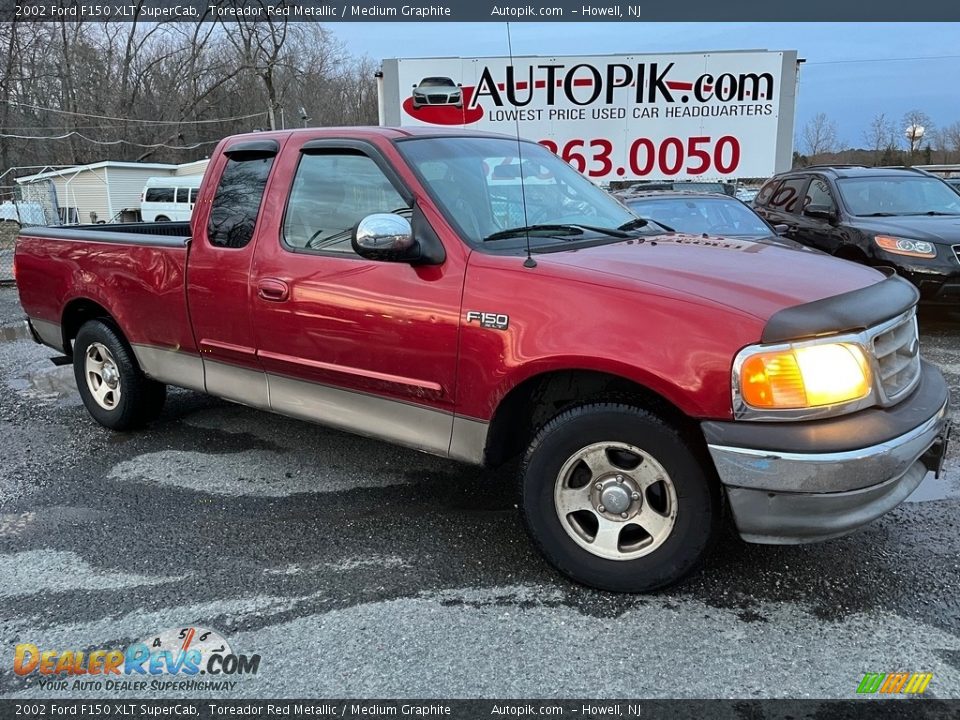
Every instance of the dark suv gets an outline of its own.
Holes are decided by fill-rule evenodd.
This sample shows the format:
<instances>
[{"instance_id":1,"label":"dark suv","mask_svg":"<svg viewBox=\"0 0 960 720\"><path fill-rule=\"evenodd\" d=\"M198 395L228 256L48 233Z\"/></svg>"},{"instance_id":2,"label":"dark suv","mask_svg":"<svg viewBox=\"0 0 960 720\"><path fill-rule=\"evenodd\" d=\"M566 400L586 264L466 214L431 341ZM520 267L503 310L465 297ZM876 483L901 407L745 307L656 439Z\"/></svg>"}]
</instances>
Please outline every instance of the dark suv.
<instances>
[{"instance_id":1,"label":"dark suv","mask_svg":"<svg viewBox=\"0 0 960 720\"><path fill-rule=\"evenodd\" d=\"M960 247L960 195L942 180L921 170L908 168L871 168L860 166L811 166L776 176L764 185L752 203L756 211L772 225L787 225L786 237L843 258L868 264L893 266L920 289L922 302L954 304L960 296L960 263L956 252Z\"/></svg>"}]
</instances>

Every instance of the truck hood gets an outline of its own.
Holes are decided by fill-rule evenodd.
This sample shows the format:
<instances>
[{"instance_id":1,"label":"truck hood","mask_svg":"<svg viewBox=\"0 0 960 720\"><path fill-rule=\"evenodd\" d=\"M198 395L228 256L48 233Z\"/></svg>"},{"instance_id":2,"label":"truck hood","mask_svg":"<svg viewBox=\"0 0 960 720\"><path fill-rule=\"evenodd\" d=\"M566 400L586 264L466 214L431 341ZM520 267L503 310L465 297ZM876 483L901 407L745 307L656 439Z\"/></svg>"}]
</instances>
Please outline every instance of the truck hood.
<instances>
[{"instance_id":1,"label":"truck hood","mask_svg":"<svg viewBox=\"0 0 960 720\"><path fill-rule=\"evenodd\" d=\"M747 313L765 321L779 310L853 291L882 281L885 276L877 270L806 249L795 249L776 244L747 240L676 234L669 234L587 248L537 255L537 262L546 269L551 267L571 271L583 281L621 285L626 283L667 288L682 294L694 296Z\"/></svg>"},{"instance_id":2,"label":"truck hood","mask_svg":"<svg viewBox=\"0 0 960 720\"><path fill-rule=\"evenodd\" d=\"M863 231L881 234L887 234L910 239L923 240L938 244L960 244L960 216L901 216L886 218L863 218L858 221L856 226Z\"/></svg>"}]
</instances>

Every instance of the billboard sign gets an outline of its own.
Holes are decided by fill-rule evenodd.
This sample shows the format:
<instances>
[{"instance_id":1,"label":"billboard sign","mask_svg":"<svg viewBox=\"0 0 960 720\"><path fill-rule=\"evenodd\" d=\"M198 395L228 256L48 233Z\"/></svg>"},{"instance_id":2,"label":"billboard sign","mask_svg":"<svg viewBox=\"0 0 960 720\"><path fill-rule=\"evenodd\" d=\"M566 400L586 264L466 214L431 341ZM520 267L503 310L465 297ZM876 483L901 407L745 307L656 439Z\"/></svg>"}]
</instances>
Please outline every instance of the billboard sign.
<instances>
[{"instance_id":1,"label":"billboard sign","mask_svg":"<svg viewBox=\"0 0 960 720\"><path fill-rule=\"evenodd\" d=\"M394 59L383 61L381 92L381 122L386 125L456 127L509 134L540 142L598 183L634 179L706 179L768 176L791 166L797 67L796 51L737 51L675 54L560 57Z\"/></svg>"}]
</instances>

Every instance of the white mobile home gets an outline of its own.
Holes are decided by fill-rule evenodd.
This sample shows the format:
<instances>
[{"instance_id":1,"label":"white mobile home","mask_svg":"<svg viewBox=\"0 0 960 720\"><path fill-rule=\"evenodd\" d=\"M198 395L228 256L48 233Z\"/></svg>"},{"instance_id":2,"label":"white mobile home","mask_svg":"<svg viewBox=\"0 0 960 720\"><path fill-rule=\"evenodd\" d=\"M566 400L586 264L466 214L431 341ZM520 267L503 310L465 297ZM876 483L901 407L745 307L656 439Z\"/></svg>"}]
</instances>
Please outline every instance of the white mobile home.
<instances>
[{"instance_id":1,"label":"white mobile home","mask_svg":"<svg viewBox=\"0 0 960 720\"><path fill-rule=\"evenodd\" d=\"M26 189L28 185L53 183L56 195L55 202L59 209L61 220L68 223L110 222L121 217L124 211L139 211L141 195L148 178L167 175L172 176L202 175L208 161L201 161L181 165L162 163L144 163L105 161L86 165L55 169L16 179L17 183Z\"/></svg>"}]
</instances>

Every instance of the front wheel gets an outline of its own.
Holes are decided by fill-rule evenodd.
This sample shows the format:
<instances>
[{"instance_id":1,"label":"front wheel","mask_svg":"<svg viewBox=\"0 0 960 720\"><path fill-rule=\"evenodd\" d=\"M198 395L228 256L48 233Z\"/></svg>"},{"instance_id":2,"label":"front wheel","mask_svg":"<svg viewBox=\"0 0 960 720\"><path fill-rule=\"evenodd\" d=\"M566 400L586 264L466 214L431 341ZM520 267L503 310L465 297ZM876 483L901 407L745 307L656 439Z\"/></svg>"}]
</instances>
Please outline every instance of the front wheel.
<instances>
[{"instance_id":1,"label":"front wheel","mask_svg":"<svg viewBox=\"0 0 960 720\"><path fill-rule=\"evenodd\" d=\"M148 378L141 370L129 347L112 325L100 320L91 320L84 324L77 334L73 349L74 376L82 399L90 415L101 424L113 430L126 430L138 427L155 418L164 406L166 389L164 385Z\"/></svg>"},{"instance_id":2,"label":"front wheel","mask_svg":"<svg viewBox=\"0 0 960 720\"><path fill-rule=\"evenodd\" d=\"M528 531L549 562L574 580L600 589L625 592L644 592L677 582L699 565L719 526L720 497L715 484L711 483L696 452L680 433L656 416L630 405L606 403L584 406L567 411L548 423L538 434L528 450L521 475L521 506Z\"/></svg>"}]
</instances>

